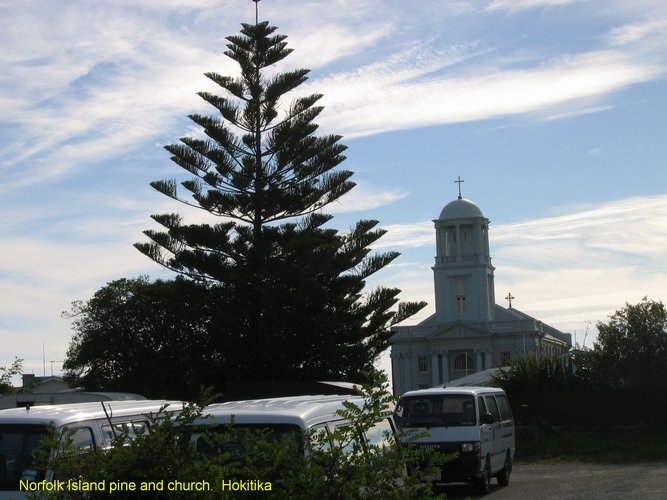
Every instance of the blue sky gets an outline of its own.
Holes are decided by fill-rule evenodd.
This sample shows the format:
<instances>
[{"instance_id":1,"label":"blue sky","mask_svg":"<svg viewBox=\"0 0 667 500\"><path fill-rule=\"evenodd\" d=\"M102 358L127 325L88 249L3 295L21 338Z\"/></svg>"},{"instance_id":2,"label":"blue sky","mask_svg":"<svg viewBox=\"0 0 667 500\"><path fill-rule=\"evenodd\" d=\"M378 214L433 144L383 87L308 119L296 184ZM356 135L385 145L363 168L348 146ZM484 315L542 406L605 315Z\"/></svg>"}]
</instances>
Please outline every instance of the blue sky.
<instances>
[{"instance_id":1,"label":"blue sky","mask_svg":"<svg viewBox=\"0 0 667 500\"><path fill-rule=\"evenodd\" d=\"M295 94L323 93L326 109L318 121L322 133L340 133L349 147L344 167L355 172L356 189L331 208L334 225L344 231L361 218L375 218L389 231L377 248L400 251L402 256L371 283L400 287L404 300L425 299L430 305L414 322L433 312L432 266L435 250L432 220L457 194L456 177L463 177L463 196L474 201L491 221L491 245L499 302L511 290L514 306L567 332L591 346L596 322L643 297L667 301L667 143L667 4L662 0L465 0L408 2L400 0L262 0L259 15L281 29L294 51L279 68L310 67L311 77ZM249 0L111 0L94 2L82 0L0 0L0 367L22 356L26 372L43 373L43 349L47 374L58 374L72 332L70 323L59 316L75 300L85 300L112 279L147 274L155 278L170 275L132 247L152 224L151 213L178 212L195 221L203 218L150 189L149 181L181 175L161 146L198 132L185 117L192 112L213 112L194 92L214 89L203 75L207 70L235 76L237 67L223 55L225 36L237 33L241 23L254 21L254 4Z\"/></svg>"}]
</instances>

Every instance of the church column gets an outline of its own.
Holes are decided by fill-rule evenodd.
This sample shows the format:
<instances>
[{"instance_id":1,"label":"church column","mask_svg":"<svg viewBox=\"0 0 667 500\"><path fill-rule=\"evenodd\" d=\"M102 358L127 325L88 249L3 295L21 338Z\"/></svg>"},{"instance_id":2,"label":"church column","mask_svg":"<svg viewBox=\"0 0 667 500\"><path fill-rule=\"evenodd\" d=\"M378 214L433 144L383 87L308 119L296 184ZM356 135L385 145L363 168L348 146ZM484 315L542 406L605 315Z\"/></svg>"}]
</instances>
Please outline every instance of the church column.
<instances>
[{"instance_id":1,"label":"church column","mask_svg":"<svg viewBox=\"0 0 667 500\"><path fill-rule=\"evenodd\" d=\"M479 350L475 350L475 355L476 361L475 372L477 372L481 371L483 365L482 364L482 352Z\"/></svg>"},{"instance_id":2,"label":"church column","mask_svg":"<svg viewBox=\"0 0 667 500\"><path fill-rule=\"evenodd\" d=\"M431 387L434 387L438 385L438 375L439 371L438 366L438 354L436 353L432 353L431 358Z\"/></svg>"},{"instance_id":3,"label":"church column","mask_svg":"<svg viewBox=\"0 0 667 500\"><path fill-rule=\"evenodd\" d=\"M460 224L456 224L455 226L456 242L456 262L459 263L461 262L462 249L461 246L461 237Z\"/></svg>"},{"instance_id":4,"label":"church column","mask_svg":"<svg viewBox=\"0 0 667 500\"><path fill-rule=\"evenodd\" d=\"M487 349L484 353L485 359L485 365L486 369L492 368L493 364L492 357L492 351Z\"/></svg>"},{"instance_id":5,"label":"church column","mask_svg":"<svg viewBox=\"0 0 667 500\"><path fill-rule=\"evenodd\" d=\"M446 229L439 228L436 224L436 258L445 256L447 251L446 238Z\"/></svg>"},{"instance_id":6,"label":"church column","mask_svg":"<svg viewBox=\"0 0 667 500\"><path fill-rule=\"evenodd\" d=\"M484 253L483 252L483 241L482 228L480 222L476 221L473 228L473 240L476 263L479 264L484 262L480 254Z\"/></svg>"},{"instance_id":7,"label":"church column","mask_svg":"<svg viewBox=\"0 0 667 500\"><path fill-rule=\"evenodd\" d=\"M440 351L437 356L438 360L438 385L443 385L444 383L444 376L442 368L442 359L443 355Z\"/></svg>"},{"instance_id":8,"label":"church column","mask_svg":"<svg viewBox=\"0 0 667 500\"><path fill-rule=\"evenodd\" d=\"M396 355L392 354L390 355L392 362L392 376L394 392L395 396L401 396L401 389L403 385L402 376L402 371L400 366L402 359L400 354Z\"/></svg>"},{"instance_id":9,"label":"church column","mask_svg":"<svg viewBox=\"0 0 667 500\"><path fill-rule=\"evenodd\" d=\"M449 381L449 352L450 351L446 350L442 352L442 363L443 381L442 379L443 384L447 384Z\"/></svg>"},{"instance_id":10,"label":"church column","mask_svg":"<svg viewBox=\"0 0 667 500\"><path fill-rule=\"evenodd\" d=\"M403 386L399 388L401 394L406 391L418 387L413 387L413 380L416 374L416 367L414 361L413 355L409 354L401 359L401 363L405 366L403 371L405 374L403 378Z\"/></svg>"}]
</instances>

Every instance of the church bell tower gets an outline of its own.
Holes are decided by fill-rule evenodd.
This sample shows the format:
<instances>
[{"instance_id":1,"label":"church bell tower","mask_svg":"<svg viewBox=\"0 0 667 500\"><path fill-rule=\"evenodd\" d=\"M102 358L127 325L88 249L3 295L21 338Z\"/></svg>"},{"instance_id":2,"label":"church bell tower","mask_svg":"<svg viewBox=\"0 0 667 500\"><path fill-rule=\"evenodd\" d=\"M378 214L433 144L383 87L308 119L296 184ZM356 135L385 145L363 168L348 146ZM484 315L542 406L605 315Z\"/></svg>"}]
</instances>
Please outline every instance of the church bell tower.
<instances>
[{"instance_id":1,"label":"church bell tower","mask_svg":"<svg viewBox=\"0 0 667 500\"><path fill-rule=\"evenodd\" d=\"M436 251L435 264L433 268L435 291L436 323L441 324L456 321L482 322L494 320L495 293L494 288L494 268L491 262L488 231L489 221L472 201L462 198L459 190L459 197L445 206L441 212L439 218L434 221L436 232Z\"/></svg>"}]
</instances>

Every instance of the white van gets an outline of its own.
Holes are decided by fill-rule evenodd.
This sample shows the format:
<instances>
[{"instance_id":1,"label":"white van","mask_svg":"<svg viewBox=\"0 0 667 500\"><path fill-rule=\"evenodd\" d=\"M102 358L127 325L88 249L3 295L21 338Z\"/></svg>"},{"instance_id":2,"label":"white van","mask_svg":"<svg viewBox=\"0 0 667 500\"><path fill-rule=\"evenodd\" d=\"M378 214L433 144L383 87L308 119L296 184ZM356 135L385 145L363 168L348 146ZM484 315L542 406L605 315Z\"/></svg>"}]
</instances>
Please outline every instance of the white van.
<instances>
[{"instance_id":1,"label":"white van","mask_svg":"<svg viewBox=\"0 0 667 500\"><path fill-rule=\"evenodd\" d=\"M149 415L156 415L163 407L170 411L180 411L183 403L174 401L153 401L145 400L134 400L111 401L17 408L0 410L0 491L19 491L21 481L53 481L53 471L41 472L32 467L32 453L40 447L50 428L59 431L66 429L74 432L71 436L73 447L84 454L95 449L103 449L109 447L114 436L119 434L123 429L128 429L130 437L149 429ZM0 498L4 497L0 492Z\"/></svg>"},{"instance_id":2,"label":"white van","mask_svg":"<svg viewBox=\"0 0 667 500\"><path fill-rule=\"evenodd\" d=\"M508 485L515 452L515 431L513 417L507 396L502 389L483 387L451 387L418 390L407 392L401 398L395 410L395 422L401 431L401 442L413 441L416 447L434 449L443 453L458 452L458 457L442 466L441 475L435 482L466 482L474 484L481 493L488 493L492 476L496 477L499 485Z\"/></svg>"},{"instance_id":3,"label":"white van","mask_svg":"<svg viewBox=\"0 0 667 500\"><path fill-rule=\"evenodd\" d=\"M212 431L225 432L231 423L236 430L263 431L271 440L284 436L293 436L299 441L305 433L326 433L329 437L337 429L349 426L349 421L337 413L345 408L343 402L348 401L359 407L363 406L363 400L360 396L342 395L308 395L241 401L235 401L209 405L205 408L204 413L207 417L194 423L213 427ZM364 436L358 436L359 444L363 446L375 445L382 446L388 444L387 436L395 431L391 414L387 414L383 419L366 432ZM194 437L200 450L206 447L205 440Z\"/></svg>"}]
</instances>

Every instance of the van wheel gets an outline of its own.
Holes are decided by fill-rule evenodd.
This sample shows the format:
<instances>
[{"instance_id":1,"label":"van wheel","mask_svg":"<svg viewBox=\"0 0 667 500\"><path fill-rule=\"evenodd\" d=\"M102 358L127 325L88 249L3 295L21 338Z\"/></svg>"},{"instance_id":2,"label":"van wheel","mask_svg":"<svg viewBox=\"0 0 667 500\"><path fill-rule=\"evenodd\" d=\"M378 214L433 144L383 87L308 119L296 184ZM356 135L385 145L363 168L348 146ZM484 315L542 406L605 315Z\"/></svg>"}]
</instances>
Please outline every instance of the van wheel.
<instances>
[{"instance_id":1,"label":"van wheel","mask_svg":"<svg viewBox=\"0 0 667 500\"><path fill-rule=\"evenodd\" d=\"M490 492L491 474L491 468L488 456L485 462L484 475L476 479L475 485L476 489L479 494L485 495Z\"/></svg>"},{"instance_id":2,"label":"van wheel","mask_svg":"<svg viewBox=\"0 0 667 500\"><path fill-rule=\"evenodd\" d=\"M511 470L512 472L512 462L509 450L506 455L504 466L502 470L497 474L497 481L500 486L505 486L509 485Z\"/></svg>"}]
</instances>

